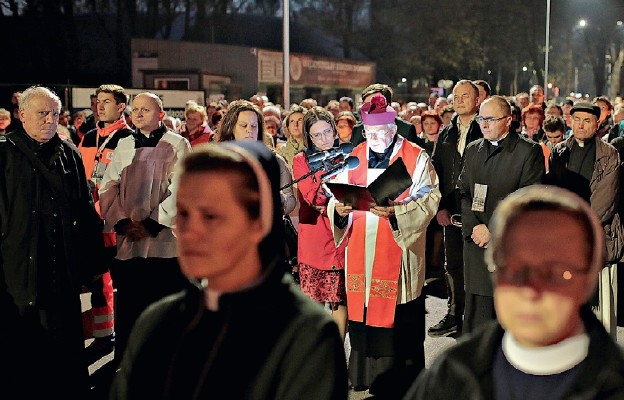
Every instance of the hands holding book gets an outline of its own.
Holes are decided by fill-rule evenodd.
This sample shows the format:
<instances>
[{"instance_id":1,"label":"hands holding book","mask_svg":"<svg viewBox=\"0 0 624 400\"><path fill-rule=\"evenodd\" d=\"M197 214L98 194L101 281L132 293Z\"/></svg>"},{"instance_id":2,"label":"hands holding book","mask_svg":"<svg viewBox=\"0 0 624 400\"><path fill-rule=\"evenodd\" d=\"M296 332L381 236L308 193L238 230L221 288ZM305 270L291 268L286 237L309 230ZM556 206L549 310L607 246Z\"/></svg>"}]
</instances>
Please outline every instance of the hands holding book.
<instances>
[{"instance_id":1,"label":"hands holding book","mask_svg":"<svg viewBox=\"0 0 624 400\"><path fill-rule=\"evenodd\" d=\"M375 204L370 207L369 211L379 217L389 217L395 213L394 204L387 206L382 206ZM342 217L346 216L353 211L353 206L338 202L335 206L336 212Z\"/></svg>"},{"instance_id":2,"label":"hands holding book","mask_svg":"<svg viewBox=\"0 0 624 400\"><path fill-rule=\"evenodd\" d=\"M394 205L410 201L410 199L398 202L393 201L398 197L406 190L408 190L413 181L408 173L402 158L398 158L395 162L388 167L381 175L366 187L357 185L329 182L325 185L338 201L335 208L337 213L342 217L344 217L354 210L369 211L379 217L389 217L395 214Z\"/></svg>"}]
</instances>

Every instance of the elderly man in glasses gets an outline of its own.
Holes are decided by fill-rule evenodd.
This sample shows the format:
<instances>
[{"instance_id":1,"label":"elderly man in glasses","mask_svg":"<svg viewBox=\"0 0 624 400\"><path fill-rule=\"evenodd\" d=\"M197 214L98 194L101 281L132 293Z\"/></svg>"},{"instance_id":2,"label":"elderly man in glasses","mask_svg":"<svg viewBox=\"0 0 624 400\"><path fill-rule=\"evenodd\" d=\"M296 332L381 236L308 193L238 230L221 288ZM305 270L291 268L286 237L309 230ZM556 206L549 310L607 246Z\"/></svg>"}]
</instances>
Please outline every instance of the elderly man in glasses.
<instances>
[{"instance_id":1,"label":"elderly man in glasses","mask_svg":"<svg viewBox=\"0 0 624 400\"><path fill-rule=\"evenodd\" d=\"M424 366L425 311L422 290L424 280L426 233L427 226L436 213L440 197L437 175L425 150L398 134L395 122L396 112L387 102L383 94L376 94L360 109L366 141L358 145L350 155L359 159L359 166L336 177L337 181L347 182L352 185L367 186L394 164L402 161L406 169L405 182L408 189L399 188L400 192L386 204L374 204L369 207L357 207L334 200L329 202L329 215L332 220L334 236L337 246L346 240L346 283L350 341L352 346L349 366L351 382L356 390L370 388L370 393L383 398L400 398L407 388L411 377L415 376Z\"/></svg>"},{"instance_id":2,"label":"elderly man in glasses","mask_svg":"<svg viewBox=\"0 0 624 400\"><path fill-rule=\"evenodd\" d=\"M617 150L597 135L601 111L599 106L584 102L577 102L570 111L572 119L573 135L554 148L549 161L549 171L544 182L569 189L588 201L601 220L605 232L606 256L606 266L601 272L601 278L597 292L591 303L597 310L603 323L615 338L616 333L617 263L621 260L624 244L624 232L619 209L621 161Z\"/></svg>"},{"instance_id":3,"label":"elderly man in glasses","mask_svg":"<svg viewBox=\"0 0 624 400\"><path fill-rule=\"evenodd\" d=\"M624 399L624 361L621 350L596 317L587 303L596 288L600 271L604 264L604 235L600 221L587 202L568 190L552 186L534 185L516 191L499 204L491 221L492 235L486 254L487 262L493 272L495 306L498 321L489 324L439 357L427 371L420 375L404 399L571 399Z\"/></svg>"},{"instance_id":4,"label":"elderly man in glasses","mask_svg":"<svg viewBox=\"0 0 624 400\"><path fill-rule=\"evenodd\" d=\"M463 333L467 333L496 317L493 304L493 290L487 267L484 261L484 253L490 241L489 222L495 208L504 197L522 187L541 182L545 169L543 153L539 144L529 140L510 130L511 119L511 106L503 96L492 96L482 103L476 120L479 124L484 137L469 144L464 153L465 158L464 167L458 181L458 185L461 199L462 233L465 243L463 252L466 299L463 326Z\"/></svg>"}]
</instances>

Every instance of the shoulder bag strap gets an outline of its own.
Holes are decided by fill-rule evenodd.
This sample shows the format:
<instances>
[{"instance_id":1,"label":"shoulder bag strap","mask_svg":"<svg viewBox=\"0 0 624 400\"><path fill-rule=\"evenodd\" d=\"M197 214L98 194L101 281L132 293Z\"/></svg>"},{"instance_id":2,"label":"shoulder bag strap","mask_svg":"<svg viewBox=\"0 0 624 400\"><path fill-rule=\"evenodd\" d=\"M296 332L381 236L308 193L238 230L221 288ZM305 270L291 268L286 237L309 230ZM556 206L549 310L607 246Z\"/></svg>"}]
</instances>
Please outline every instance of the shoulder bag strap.
<instances>
[{"instance_id":1,"label":"shoulder bag strap","mask_svg":"<svg viewBox=\"0 0 624 400\"><path fill-rule=\"evenodd\" d=\"M56 197L61 199L67 202L67 197L62 189L55 180L53 175L37 157L21 142L12 140L12 138L6 138L11 143L17 148L31 161L32 165L40 171L46 180L49 184L52 191Z\"/></svg>"}]
</instances>

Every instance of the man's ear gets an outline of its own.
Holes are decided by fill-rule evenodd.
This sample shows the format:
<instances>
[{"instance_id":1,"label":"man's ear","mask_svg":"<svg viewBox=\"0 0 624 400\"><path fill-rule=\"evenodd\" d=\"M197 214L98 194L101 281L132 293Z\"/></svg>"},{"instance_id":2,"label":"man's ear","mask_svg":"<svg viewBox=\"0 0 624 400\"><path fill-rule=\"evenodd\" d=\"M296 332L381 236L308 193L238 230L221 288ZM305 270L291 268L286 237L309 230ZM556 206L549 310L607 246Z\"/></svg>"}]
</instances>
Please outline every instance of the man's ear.
<instances>
[{"instance_id":1,"label":"man's ear","mask_svg":"<svg viewBox=\"0 0 624 400\"><path fill-rule=\"evenodd\" d=\"M159 114L159 121L163 121L164 117L166 116L166 112L162 111Z\"/></svg>"}]
</instances>

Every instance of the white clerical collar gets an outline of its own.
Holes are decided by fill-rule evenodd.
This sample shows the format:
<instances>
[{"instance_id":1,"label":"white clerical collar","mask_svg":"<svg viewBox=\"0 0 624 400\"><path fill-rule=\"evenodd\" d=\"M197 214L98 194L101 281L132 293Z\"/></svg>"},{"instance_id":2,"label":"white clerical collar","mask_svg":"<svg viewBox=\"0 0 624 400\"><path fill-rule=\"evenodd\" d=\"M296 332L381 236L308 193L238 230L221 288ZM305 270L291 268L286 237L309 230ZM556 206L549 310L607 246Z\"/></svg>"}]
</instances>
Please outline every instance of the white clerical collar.
<instances>
[{"instance_id":1,"label":"white clerical collar","mask_svg":"<svg viewBox=\"0 0 624 400\"><path fill-rule=\"evenodd\" d=\"M219 307L219 299L222 293L212 289L208 286L208 279L205 278L201 280L201 285L203 289L204 295L204 301L207 309L211 311L218 311Z\"/></svg>"},{"instance_id":2,"label":"white clerical collar","mask_svg":"<svg viewBox=\"0 0 624 400\"><path fill-rule=\"evenodd\" d=\"M201 280L201 286L203 290L204 294L204 302L208 310L213 311L219 311L219 301L220 297L223 293L211 288L208 283L208 279L205 278ZM236 290L229 293L240 292L259 285L265 278L265 274L263 273L258 277L247 284Z\"/></svg>"},{"instance_id":3,"label":"white clerical collar","mask_svg":"<svg viewBox=\"0 0 624 400\"><path fill-rule=\"evenodd\" d=\"M527 348L518 343L509 332L505 332L502 343L502 347L504 355L511 365L525 373L533 375L552 375L561 373L569 370L584 360L588 354L589 340L589 336L585 333L580 334L566 339L556 344L544 347L534 348Z\"/></svg>"},{"instance_id":4,"label":"white clerical collar","mask_svg":"<svg viewBox=\"0 0 624 400\"><path fill-rule=\"evenodd\" d=\"M508 132L504 134L505 135L495 140L487 140L494 146L498 146L500 141L501 141L507 137L509 133L509 130Z\"/></svg>"}]
</instances>

